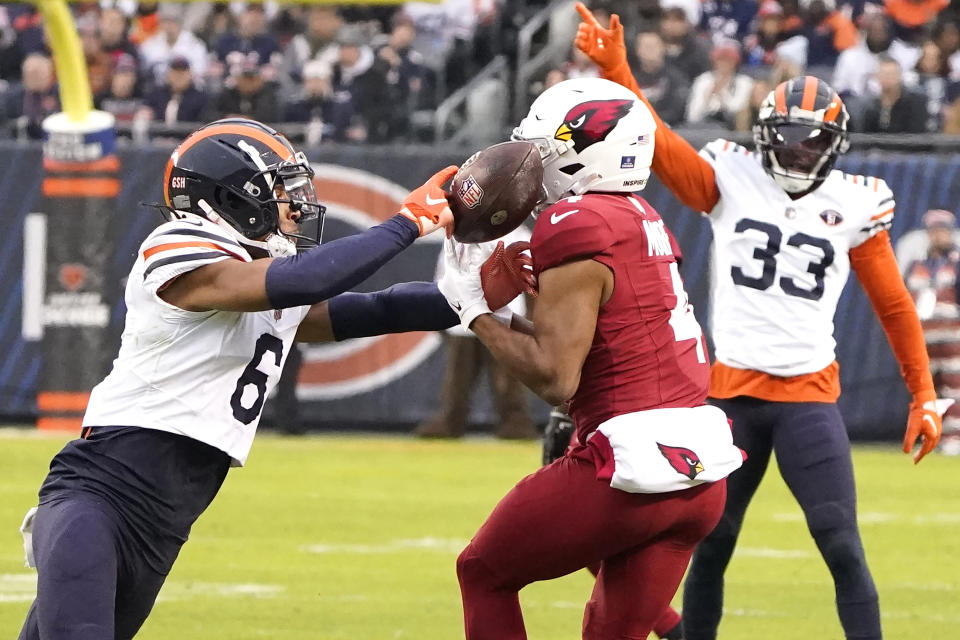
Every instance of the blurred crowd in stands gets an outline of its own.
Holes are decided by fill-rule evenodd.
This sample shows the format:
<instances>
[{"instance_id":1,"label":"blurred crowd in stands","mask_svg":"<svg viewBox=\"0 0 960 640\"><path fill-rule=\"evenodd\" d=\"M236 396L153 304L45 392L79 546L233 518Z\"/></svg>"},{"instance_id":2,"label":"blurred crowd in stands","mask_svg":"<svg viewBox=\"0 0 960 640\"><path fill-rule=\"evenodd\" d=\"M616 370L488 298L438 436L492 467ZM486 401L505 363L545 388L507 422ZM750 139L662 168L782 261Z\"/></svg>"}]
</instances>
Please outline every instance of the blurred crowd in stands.
<instances>
[{"instance_id":1,"label":"blurred crowd in stands","mask_svg":"<svg viewBox=\"0 0 960 640\"><path fill-rule=\"evenodd\" d=\"M499 54L516 69L518 30L540 10L553 11L569 28L549 31L556 42L539 43L560 52L518 100L528 100L540 90L563 79L598 75L598 69L570 45L576 18L571 3L514 0L448 0L384 6L256 3L151 3L122 0L71 4L97 108L114 113L120 126L201 122L237 113L273 124L301 123L310 142L326 139L349 142L431 141L435 107ZM780 81L803 72L827 79L847 102L853 131L901 133L960 132L960 0L604 0L590 3L601 20L617 12L625 24L630 63L644 92L668 124L749 130L761 99ZM60 109L56 76L39 12L31 4L0 4L0 128L4 136L38 138L43 118Z\"/></svg>"},{"instance_id":2,"label":"blurred crowd in stands","mask_svg":"<svg viewBox=\"0 0 960 640\"><path fill-rule=\"evenodd\" d=\"M602 24L610 12L619 13L625 25L628 53L638 83L665 121L673 125L718 125L732 130L749 131L761 101L779 82L804 72L827 80L840 93L850 112L853 131L875 133L960 132L960 2L952 0L804 0L626 0L604 4L610 9L599 18ZM551 71L545 84L596 73L592 65L576 51L571 51L571 60Z\"/></svg>"}]
</instances>

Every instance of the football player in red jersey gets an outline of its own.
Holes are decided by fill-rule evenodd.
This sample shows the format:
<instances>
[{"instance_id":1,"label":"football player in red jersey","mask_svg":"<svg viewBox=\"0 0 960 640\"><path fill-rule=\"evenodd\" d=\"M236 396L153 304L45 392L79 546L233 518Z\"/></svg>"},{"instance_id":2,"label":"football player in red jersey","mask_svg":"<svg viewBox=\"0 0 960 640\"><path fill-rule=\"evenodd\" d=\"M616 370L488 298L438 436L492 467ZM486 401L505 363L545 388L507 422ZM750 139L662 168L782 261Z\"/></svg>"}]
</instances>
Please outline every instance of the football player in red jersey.
<instances>
[{"instance_id":1,"label":"football player in red jersey","mask_svg":"<svg viewBox=\"0 0 960 640\"><path fill-rule=\"evenodd\" d=\"M645 187L653 154L655 124L647 107L624 88L601 79L577 79L557 84L541 94L513 135L536 145L543 160L548 207L537 220L530 246L540 291L530 326L505 326L484 309L474 246L446 242L446 274L438 285L462 320L510 371L549 403L568 402L580 444L566 455L519 482L496 507L457 561L468 640L519 640L526 636L517 592L531 582L555 578L598 562L600 570L583 618L583 639L645 638L674 595L695 545L715 526L724 505L726 476L743 463L723 412L705 404L709 374L703 336L684 291L670 237L654 208L632 193Z\"/></svg>"}]
</instances>

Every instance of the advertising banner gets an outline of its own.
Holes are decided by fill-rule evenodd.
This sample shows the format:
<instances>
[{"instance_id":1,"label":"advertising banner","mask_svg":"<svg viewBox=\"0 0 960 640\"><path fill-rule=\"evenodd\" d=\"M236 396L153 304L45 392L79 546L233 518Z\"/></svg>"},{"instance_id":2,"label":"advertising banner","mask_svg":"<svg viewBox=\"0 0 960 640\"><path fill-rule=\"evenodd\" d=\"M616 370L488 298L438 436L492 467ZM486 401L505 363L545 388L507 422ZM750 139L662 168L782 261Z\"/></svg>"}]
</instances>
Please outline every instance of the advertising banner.
<instances>
[{"instance_id":1,"label":"advertising banner","mask_svg":"<svg viewBox=\"0 0 960 640\"><path fill-rule=\"evenodd\" d=\"M44 305L51 305L49 320L103 324L103 305L109 307L104 342L89 362L78 362L67 341L47 352L31 341L26 321L36 324L22 305L38 295L28 277L24 242L30 240L32 213L49 213L50 206L42 195L42 158L38 147L11 144L0 147L0 218L10 234L0 240L0 295L5 301L0 318L0 416L7 420L36 417L43 370L50 361L74 384L60 388L84 391L106 373L118 346L123 320L122 287L140 241L162 220L155 211L139 204L160 200L160 177L171 147L118 148L120 187L110 211L96 219L72 228L65 225L48 239L47 255L63 255L50 263ZM437 334L411 334L303 347L296 394L280 395L289 403L294 396L300 418L311 428L404 430L434 414L445 361L443 342ZM393 214L404 195L440 167L464 161L471 151L425 147L354 147L329 145L307 152L317 169L317 192L330 211L324 240L361 231ZM840 404L852 436L863 440L901 437L909 399L881 329L859 285L852 277L844 292L835 320L843 393ZM851 153L841 159L838 168L851 173L874 175L885 179L896 194L897 206L891 234L894 240L920 226L920 216L930 208L960 209L960 160L957 156L884 152L880 154ZM682 274L698 317L709 335L709 273L711 235L708 222L679 203L661 184L652 179L642 195L662 214L685 254ZM440 249L439 241L427 238L414 244L357 289L374 290L402 281L432 279ZM493 421L487 383L463 392L476 394L473 417L478 422ZM53 293L69 295L81 311L59 311ZM531 395L530 406L536 418L544 421L548 407ZM82 296L93 285L90 278L104 278L100 299ZM271 400L264 418L269 422L284 415Z\"/></svg>"}]
</instances>

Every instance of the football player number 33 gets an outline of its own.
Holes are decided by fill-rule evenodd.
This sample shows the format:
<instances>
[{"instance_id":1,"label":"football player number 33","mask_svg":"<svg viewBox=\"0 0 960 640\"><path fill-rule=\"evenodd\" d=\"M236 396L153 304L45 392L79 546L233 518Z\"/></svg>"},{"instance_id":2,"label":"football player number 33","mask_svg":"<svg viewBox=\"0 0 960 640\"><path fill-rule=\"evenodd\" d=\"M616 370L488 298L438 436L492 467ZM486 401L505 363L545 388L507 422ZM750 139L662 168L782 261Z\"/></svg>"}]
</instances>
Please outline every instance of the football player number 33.
<instances>
[{"instance_id":1,"label":"football player number 33","mask_svg":"<svg viewBox=\"0 0 960 640\"><path fill-rule=\"evenodd\" d=\"M767 236L766 245L755 248L753 258L763 263L762 274L758 277L746 276L740 266L733 266L731 270L732 278L735 284L765 291L775 283L777 265L776 256L781 251L782 233L776 225L749 219L741 219L736 223L735 230L739 234L750 230L759 231ZM817 261L811 261L806 270L813 275L815 284L811 290L797 285L793 278L785 276L779 277L779 286L786 294L810 300L818 300L824 295L824 278L828 267L832 264L835 254L832 244L827 240L798 232L790 236L785 244L792 247L811 246L821 250L824 256Z\"/></svg>"},{"instance_id":2,"label":"football player number 33","mask_svg":"<svg viewBox=\"0 0 960 640\"><path fill-rule=\"evenodd\" d=\"M253 357L244 369L238 380L230 401L234 417L243 424L250 424L259 414L263 406L267 391L268 374L257 369L267 352L273 354L275 365L280 368L283 356L283 342L278 338L265 332L257 340ZM246 389L251 385L255 388L256 396L252 405L248 407L243 406L243 399Z\"/></svg>"}]
</instances>

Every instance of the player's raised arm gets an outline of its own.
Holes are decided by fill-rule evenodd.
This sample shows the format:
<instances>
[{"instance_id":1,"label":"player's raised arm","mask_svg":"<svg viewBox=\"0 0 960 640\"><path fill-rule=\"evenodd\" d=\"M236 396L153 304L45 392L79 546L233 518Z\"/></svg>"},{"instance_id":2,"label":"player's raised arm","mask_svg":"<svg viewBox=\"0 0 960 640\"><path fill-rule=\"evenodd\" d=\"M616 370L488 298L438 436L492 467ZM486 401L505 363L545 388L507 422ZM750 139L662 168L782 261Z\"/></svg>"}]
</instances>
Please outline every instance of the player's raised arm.
<instances>
[{"instance_id":1,"label":"player's raised arm","mask_svg":"<svg viewBox=\"0 0 960 640\"><path fill-rule=\"evenodd\" d=\"M887 232L881 231L849 252L851 266L864 289L889 341L907 387L913 397L903 447L904 453L910 453L919 438L921 446L913 461L918 462L937 446L941 433L941 414L936 405L936 398L923 331L912 299L900 273Z\"/></svg>"},{"instance_id":2,"label":"player's raised arm","mask_svg":"<svg viewBox=\"0 0 960 640\"><path fill-rule=\"evenodd\" d=\"M708 212L714 208L720 197L713 169L686 140L671 130L660 118L642 92L633 76L627 61L622 25L617 14L611 16L609 28L603 28L586 6L578 2L576 7L582 19L575 40L576 46L593 60L600 68L604 78L616 82L630 90L648 106L656 121L655 144L656 150L652 165L653 172L683 203L697 211Z\"/></svg>"},{"instance_id":3,"label":"player's raised arm","mask_svg":"<svg viewBox=\"0 0 960 640\"><path fill-rule=\"evenodd\" d=\"M174 277L159 288L158 295L167 302L188 311L224 310L229 311L258 311L316 304L348 290L366 279L420 236L438 230L453 221L442 187L458 169L454 166L440 171L405 199L400 213L382 224L355 235L339 239L297 255L249 261L224 259ZM296 227L296 214L281 206L280 223Z\"/></svg>"}]
</instances>

